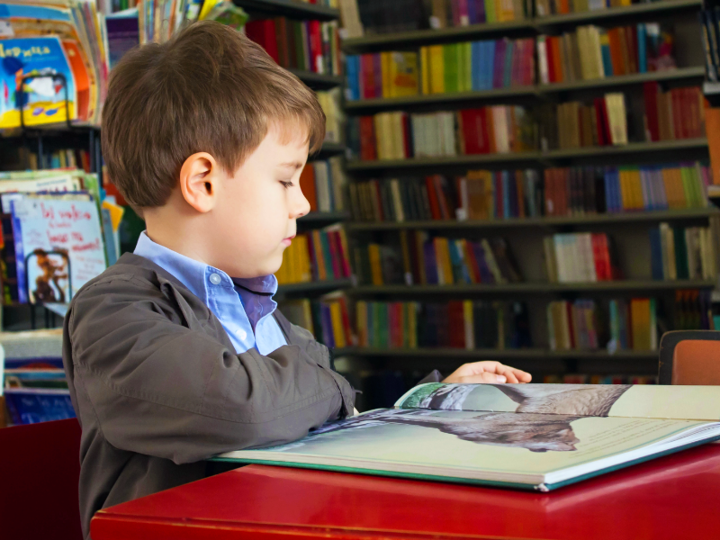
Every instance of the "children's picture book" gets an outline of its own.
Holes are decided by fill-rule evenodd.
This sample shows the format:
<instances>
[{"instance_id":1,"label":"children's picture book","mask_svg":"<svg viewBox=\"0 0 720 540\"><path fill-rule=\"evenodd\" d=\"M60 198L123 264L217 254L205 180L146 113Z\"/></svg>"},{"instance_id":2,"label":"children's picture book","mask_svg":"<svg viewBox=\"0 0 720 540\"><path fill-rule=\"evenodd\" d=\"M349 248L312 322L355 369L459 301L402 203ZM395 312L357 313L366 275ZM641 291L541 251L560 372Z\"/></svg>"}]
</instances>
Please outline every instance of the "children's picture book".
<instances>
[{"instance_id":1,"label":"children's picture book","mask_svg":"<svg viewBox=\"0 0 720 540\"><path fill-rule=\"evenodd\" d=\"M59 37L47 36L4 40L0 42L0 75L2 87L0 91L0 128L11 128L21 126L20 111L22 110L25 125L35 125L60 122L77 118L77 104L76 87L72 68ZM87 89L87 78L83 83ZM75 53L78 49L69 49Z\"/></svg>"},{"instance_id":2,"label":"children's picture book","mask_svg":"<svg viewBox=\"0 0 720 540\"><path fill-rule=\"evenodd\" d=\"M20 302L69 302L80 287L104 271L106 264L105 252L97 204L87 193L70 194L24 195L12 201L13 229L18 286L18 298Z\"/></svg>"},{"instance_id":3,"label":"children's picture book","mask_svg":"<svg viewBox=\"0 0 720 540\"><path fill-rule=\"evenodd\" d=\"M302 440L266 449L235 451L218 456L219 460L341 471L366 474L529 489L545 492L595 476L720 438L720 388L707 386L580 385L564 384L476 384L470 385L431 383L415 387L398 400L393 409L379 409L321 427Z\"/></svg>"}]
</instances>

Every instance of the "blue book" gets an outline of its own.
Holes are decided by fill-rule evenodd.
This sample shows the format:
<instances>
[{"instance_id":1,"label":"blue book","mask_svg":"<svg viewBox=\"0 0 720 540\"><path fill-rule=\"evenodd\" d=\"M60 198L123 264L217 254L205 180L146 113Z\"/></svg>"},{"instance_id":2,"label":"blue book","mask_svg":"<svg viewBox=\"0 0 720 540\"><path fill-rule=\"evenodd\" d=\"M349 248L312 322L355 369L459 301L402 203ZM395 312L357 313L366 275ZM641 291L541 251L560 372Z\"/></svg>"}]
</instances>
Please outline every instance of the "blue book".
<instances>
[{"instance_id":1,"label":"blue book","mask_svg":"<svg viewBox=\"0 0 720 540\"><path fill-rule=\"evenodd\" d=\"M454 241L450 240L448 243L448 248L449 254L453 275L453 282L457 284L463 282L467 283L464 279L463 266L461 257L456 245Z\"/></svg>"},{"instance_id":2,"label":"blue book","mask_svg":"<svg viewBox=\"0 0 720 540\"><path fill-rule=\"evenodd\" d=\"M471 64L472 68L471 72L472 78L472 90L475 91L481 90L482 80L483 57L482 50L482 42L476 41L471 43Z\"/></svg>"},{"instance_id":3,"label":"blue book","mask_svg":"<svg viewBox=\"0 0 720 540\"><path fill-rule=\"evenodd\" d=\"M654 228L650 229L649 233L650 237L651 261L652 279L657 280L664 280L662 249L661 236L659 227Z\"/></svg>"},{"instance_id":4,"label":"blue book","mask_svg":"<svg viewBox=\"0 0 720 540\"><path fill-rule=\"evenodd\" d=\"M477 7L476 3L472 0L468 0L467 4L468 18L470 24L477 24Z\"/></svg>"},{"instance_id":5,"label":"blue book","mask_svg":"<svg viewBox=\"0 0 720 540\"><path fill-rule=\"evenodd\" d=\"M489 90L493 88L493 81L495 69L495 51L497 42L493 40L486 42L486 47L485 56L487 60L483 75L484 77L484 83L483 90Z\"/></svg>"},{"instance_id":6,"label":"blue book","mask_svg":"<svg viewBox=\"0 0 720 540\"><path fill-rule=\"evenodd\" d=\"M437 261L433 241L428 241L423 244L423 256L426 274L427 284L432 285L438 284L438 276Z\"/></svg>"},{"instance_id":7,"label":"blue book","mask_svg":"<svg viewBox=\"0 0 720 540\"><path fill-rule=\"evenodd\" d=\"M603 65L603 70L606 77L614 76L614 73L612 64L611 53L609 43L601 44L601 53Z\"/></svg>"},{"instance_id":8,"label":"blue book","mask_svg":"<svg viewBox=\"0 0 720 540\"><path fill-rule=\"evenodd\" d=\"M359 83L359 63L360 57L356 55L347 56L346 63L346 72L348 88L349 91L348 100L360 100Z\"/></svg>"},{"instance_id":9,"label":"blue book","mask_svg":"<svg viewBox=\"0 0 720 540\"><path fill-rule=\"evenodd\" d=\"M60 389L26 388L4 388L6 404L13 424L18 425L31 424L41 422L74 418L76 415L71 402L69 390Z\"/></svg>"},{"instance_id":10,"label":"blue book","mask_svg":"<svg viewBox=\"0 0 720 540\"><path fill-rule=\"evenodd\" d=\"M611 184L612 184L610 171L606 170L604 174L603 180L605 193L606 209L607 212L610 213L614 211L614 203Z\"/></svg>"},{"instance_id":11,"label":"blue book","mask_svg":"<svg viewBox=\"0 0 720 540\"><path fill-rule=\"evenodd\" d=\"M647 51L646 42L647 38L646 27L644 23L637 24L638 59L638 72L643 73L647 72Z\"/></svg>"}]
</instances>

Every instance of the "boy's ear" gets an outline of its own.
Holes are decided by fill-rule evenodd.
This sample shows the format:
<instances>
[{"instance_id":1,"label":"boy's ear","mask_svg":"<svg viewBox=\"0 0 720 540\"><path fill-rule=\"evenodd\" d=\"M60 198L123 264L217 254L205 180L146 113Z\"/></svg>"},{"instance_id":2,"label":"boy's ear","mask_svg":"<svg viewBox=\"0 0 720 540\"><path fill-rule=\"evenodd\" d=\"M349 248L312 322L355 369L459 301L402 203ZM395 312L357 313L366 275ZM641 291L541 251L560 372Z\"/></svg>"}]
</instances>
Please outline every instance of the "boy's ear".
<instances>
[{"instance_id":1,"label":"boy's ear","mask_svg":"<svg viewBox=\"0 0 720 540\"><path fill-rule=\"evenodd\" d=\"M210 153L204 152L199 152L188 157L183 164L180 172L179 183L183 197L188 204L199 212L205 213L213 209L217 200L216 195L219 184L222 169Z\"/></svg>"}]
</instances>

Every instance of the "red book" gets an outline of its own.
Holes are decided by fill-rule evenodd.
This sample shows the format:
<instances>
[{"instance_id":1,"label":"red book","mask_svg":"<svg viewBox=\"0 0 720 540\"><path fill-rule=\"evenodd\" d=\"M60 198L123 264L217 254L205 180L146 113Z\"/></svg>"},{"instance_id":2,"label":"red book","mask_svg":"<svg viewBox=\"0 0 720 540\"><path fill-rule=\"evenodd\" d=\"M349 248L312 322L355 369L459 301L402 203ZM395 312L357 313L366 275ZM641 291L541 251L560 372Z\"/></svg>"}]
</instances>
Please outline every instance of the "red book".
<instances>
[{"instance_id":1,"label":"red book","mask_svg":"<svg viewBox=\"0 0 720 540\"><path fill-rule=\"evenodd\" d=\"M352 331L350 326L349 313L347 303L345 297L342 296L337 299L341 306L341 313L343 329L346 337L346 341L350 345L355 345L354 341L356 341L352 339Z\"/></svg>"},{"instance_id":2,"label":"red book","mask_svg":"<svg viewBox=\"0 0 720 540\"><path fill-rule=\"evenodd\" d=\"M274 19L275 32L277 36L278 48L278 55L279 59L278 64L286 68L290 67L289 48L287 38L287 20L283 17L278 17Z\"/></svg>"},{"instance_id":3,"label":"red book","mask_svg":"<svg viewBox=\"0 0 720 540\"><path fill-rule=\"evenodd\" d=\"M604 98L596 98L595 105L600 108L600 122L603 128L606 145L612 145L612 140L607 109L606 104Z\"/></svg>"},{"instance_id":4,"label":"red book","mask_svg":"<svg viewBox=\"0 0 720 540\"><path fill-rule=\"evenodd\" d=\"M591 235L592 242L593 256L597 279L599 281L604 281L609 280L610 276L609 268L606 263L605 254L606 249L603 240L604 235L595 233Z\"/></svg>"},{"instance_id":5,"label":"red book","mask_svg":"<svg viewBox=\"0 0 720 540\"><path fill-rule=\"evenodd\" d=\"M262 34L263 38L262 46L276 63L279 63L279 54L274 22L271 18L261 21Z\"/></svg>"},{"instance_id":6,"label":"red book","mask_svg":"<svg viewBox=\"0 0 720 540\"><path fill-rule=\"evenodd\" d=\"M629 73L638 73L638 68L639 64L638 59L637 34L636 26L627 26L625 29L626 38L628 49L628 56L630 64L629 69Z\"/></svg>"},{"instance_id":7,"label":"red book","mask_svg":"<svg viewBox=\"0 0 720 540\"><path fill-rule=\"evenodd\" d=\"M333 273L335 279L339 279L342 275L342 265L340 260L341 252L339 248L339 239L337 231L328 231L327 234Z\"/></svg>"},{"instance_id":8,"label":"red book","mask_svg":"<svg viewBox=\"0 0 720 540\"><path fill-rule=\"evenodd\" d=\"M323 52L323 48L320 21L316 20L311 20L309 23L308 30L311 49L311 71L318 73L324 73Z\"/></svg>"},{"instance_id":9,"label":"red book","mask_svg":"<svg viewBox=\"0 0 720 540\"><path fill-rule=\"evenodd\" d=\"M375 98L374 62L373 54L363 54L361 57L361 69L362 79L363 99L370 99Z\"/></svg>"},{"instance_id":10,"label":"red book","mask_svg":"<svg viewBox=\"0 0 720 540\"><path fill-rule=\"evenodd\" d=\"M425 178L425 180L430 207L432 218L433 220L437 220L442 219L441 209L440 211L439 203L434 186L434 181L433 177L429 176Z\"/></svg>"},{"instance_id":11,"label":"red book","mask_svg":"<svg viewBox=\"0 0 720 540\"><path fill-rule=\"evenodd\" d=\"M557 74L555 64L555 60L553 52L553 42L555 38L549 35L546 39L546 52L548 67L548 76L550 83L558 82L557 78Z\"/></svg>"},{"instance_id":12,"label":"red book","mask_svg":"<svg viewBox=\"0 0 720 540\"><path fill-rule=\"evenodd\" d=\"M465 335L464 318L463 301L448 301L449 343L450 348L465 348Z\"/></svg>"},{"instance_id":13,"label":"red book","mask_svg":"<svg viewBox=\"0 0 720 540\"><path fill-rule=\"evenodd\" d=\"M442 219L451 219L452 215L445 194L443 178L439 175L433 175L433 183L435 187L436 192Z\"/></svg>"},{"instance_id":14,"label":"red book","mask_svg":"<svg viewBox=\"0 0 720 540\"><path fill-rule=\"evenodd\" d=\"M682 118L683 114L681 100L680 89L674 89L670 91L671 104L673 120L673 127L675 135L675 139L682 139L686 138L683 125L684 123Z\"/></svg>"},{"instance_id":15,"label":"red book","mask_svg":"<svg viewBox=\"0 0 720 540\"><path fill-rule=\"evenodd\" d=\"M413 157L412 140L412 136L410 118L408 114L403 112L402 115L403 130L404 146L404 157L407 158Z\"/></svg>"},{"instance_id":16,"label":"red book","mask_svg":"<svg viewBox=\"0 0 720 540\"><path fill-rule=\"evenodd\" d=\"M566 312L567 312L568 328L571 349L575 349L577 345L575 339L575 335L573 315L573 310L571 302L565 302Z\"/></svg>"},{"instance_id":17,"label":"red book","mask_svg":"<svg viewBox=\"0 0 720 540\"><path fill-rule=\"evenodd\" d=\"M307 164L302 171L299 180L300 187L302 192L310 204L311 211L317 211L317 202L314 169L313 164Z\"/></svg>"},{"instance_id":18,"label":"red book","mask_svg":"<svg viewBox=\"0 0 720 540\"><path fill-rule=\"evenodd\" d=\"M313 240L313 234L306 234L307 241L308 245L308 251L311 268L311 273L313 281L317 281L320 279L319 274L319 270L317 261L316 256L316 251Z\"/></svg>"},{"instance_id":19,"label":"red book","mask_svg":"<svg viewBox=\"0 0 720 540\"><path fill-rule=\"evenodd\" d=\"M460 111L465 149L465 153L466 155L483 153L480 144L482 140L481 136L478 130L481 126L479 124L479 109L466 109Z\"/></svg>"},{"instance_id":20,"label":"red book","mask_svg":"<svg viewBox=\"0 0 720 540\"><path fill-rule=\"evenodd\" d=\"M479 153L485 154L492 152L492 148L491 143L493 135L489 121L488 108L482 108L477 111L476 118L476 126L479 140L478 143Z\"/></svg>"},{"instance_id":21,"label":"red book","mask_svg":"<svg viewBox=\"0 0 720 540\"><path fill-rule=\"evenodd\" d=\"M345 234L343 230L337 231L338 239L338 246L342 268L342 277L347 278L352 275L352 271L350 267L349 260L349 255L346 251L345 247L347 243L346 239L344 238Z\"/></svg>"},{"instance_id":22,"label":"red book","mask_svg":"<svg viewBox=\"0 0 720 540\"><path fill-rule=\"evenodd\" d=\"M660 141L660 134L659 121L657 113L657 106L658 84L656 81L644 83L643 88L644 93L645 111L648 129L652 141Z\"/></svg>"},{"instance_id":23,"label":"red book","mask_svg":"<svg viewBox=\"0 0 720 540\"><path fill-rule=\"evenodd\" d=\"M374 129L374 120L372 116L364 116L360 118L360 131L361 153L361 159L368 161L375 160L377 159L376 148L376 143Z\"/></svg>"},{"instance_id":24,"label":"red book","mask_svg":"<svg viewBox=\"0 0 720 540\"><path fill-rule=\"evenodd\" d=\"M703 137L701 123L700 102L699 89L696 87L686 89L688 104L690 129L689 130L688 136L692 138Z\"/></svg>"}]
</instances>

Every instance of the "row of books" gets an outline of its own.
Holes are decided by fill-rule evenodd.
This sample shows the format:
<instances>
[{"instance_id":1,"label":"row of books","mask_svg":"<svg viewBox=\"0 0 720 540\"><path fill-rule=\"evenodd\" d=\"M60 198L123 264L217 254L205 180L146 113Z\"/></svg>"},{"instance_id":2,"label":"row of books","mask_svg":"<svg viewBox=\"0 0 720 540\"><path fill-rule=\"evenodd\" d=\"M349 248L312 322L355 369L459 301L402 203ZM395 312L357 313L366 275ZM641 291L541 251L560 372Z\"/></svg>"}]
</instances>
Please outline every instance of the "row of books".
<instances>
[{"instance_id":1,"label":"row of books","mask_svg":"<svg viewBox=\"0 0 720 540\"><path fill-rule=\"evenodd\" d=\"M573 301L554 301L549 303L547 307L548 337L551 350L593 350L606 349L610 352L621 350L629 350L644 351L657 349L658 340L656 302L655 298L633 298L628 300L608 300L606 309L601 309L595 300L581 299Z\"/></svg>"},{"instance_id":2,"label":"row of books","mask_svg":"<svg viewBox=\"0 0 720 540\"><path fill-rule=\"evenodd\" d=\"M348 256L349 250L345 231L337 224L321 230L315 230L297 235L291 244L285 251L281 267L276 274L279 285L350 278L352 273L350 267Z\"/></svg>"},{"instance_id":3,"label":"row of books","mask_svg":"<svg viewBox=\"0 0 720 540\"><path fill-rule=\"evenodd\" d=\"M435 94L476 91L522 85L533 85L535 80L534 42L532 38L513 40L506 39L468 42L420 47L420 52L386 52L347 57L348 96L350 100L400 97L421 94Z\"/></svg>"},{"instance_id":4,"label":"row of books","mask_svg":"<svg viewBox=\"0 0 720 540\"><path fill-rule=\"evenodd\" d=\"M430 26L436 28L457 27L478 24L517 21L525 19L527 13L532 13L532 7L530 3L523 0L514 0L510 2L494 0L433 0L431 3Z\"/></svg>"},{"instance_id":5,"label":"row of books","mask_svg":"<svg viewBox=\"0 0 720 540\"><path fill-rule=\"evenodd\" d=\"M660 223L659 226L650 230L651 266L653 279L660 280L690 279L703 280L714 280L718 276L717 259L718 255L716 247L717 239L713 227L672 227L667 223Z\"/></svg>"},{"instance_id":6,"label":"row of books","mask_svg":"<svg viewBox=\"0 0 720 540\"><path fill-rule=\"evenodd\" d=\"M4 92L0 99L0 129L19 127L21 109L25 126L70 121L98 123L107 86L107 52L103 46L105 26L96 11L94 2L70 0L61 5L50 0L40 0L34 3L3 3L3 25L7 29L0 34L0 56L3 60L3 68L0 75Z\"/></svg>"},{"instance_id":7,"label":"row of books","mask_svg":"<svg viewBox=\"0 0 720 540\"><path fill-rule=\"evenodd\" d=\"M527 306L522 302L491 302L466 300L437 303L400 302L373 302L357 301L355 308L358 345L362 347L389 348L426 348L445 347L463 349L516 349L532 347Z\"/></svg>"},{"instance_id":8,"label":"row of books","mask_svg":"<svg viewBox=\"0 0 720 540\"><path fill-rule=\"evenodd\" d=\"M535 0L535 11L538 17L560 14L579 13L590 11L601 11L609 8L628 7L634 4L651 3L645 0ZM654 2L659 0L650 0Z\"/></svg>"},{"instance_id":9,"label":"row of books","mask_svg":"<svg viewBox=\"0 0 720 540\"><path fill-rule=\"evenodd\" d=\"M621 93L608 93L602 98L595 98L592 103L575 101L559 104L556 109L557 137L557 147L562 149L627 144L632 138L637 142L665 141L698 138L705 136L703 96L699 87L675 88L664 92L660 91L657 83L649 83L645 85L642 103L644 110L640 111L644 119L643 125L647 126L644 132L631 134L628 125L628 112L625 95Z\"/></svg>"},{"instance_id":10,"label":"row of books","mask_svg":"<svg viewBox=\"0 0 720 540\"><path fill-rule=\"evenodd\" d=\"M355 268L360 282L375 285L399 284L414 285L443 285L484 283L488 284L518 282L522 281L521 272L507 242L501 238L484 239L477 241L439 237L430 237L425 231L401 231L399 245L380 245L372 242L365 247L358 247L354 249Z\"/></svg>"},{"instance_id":11,"label":"row of books","mask_svg":"<svg viewBox=\"0 0 720 540\"><path fill-rule=\"evenodd\" d=\"M356 336L351 326L349 309L347 300L341 293L332 293L314 301L308 299L284 300L279 301L279 307L289 321L306 329L314 335L315 339L332 349L357 345Z\"/></svg>"},{"instance_id":12,"label":"row of books","mask_svg":"<svg viewBox=\"0 0 720 540\"><path fill-rule=\"evenodd\" d=\"M300 187L304 195L310 203L311 212L339 212L345 209L343 193L347 182L341 157L335 156L325 160L313 161L307 164L300 175Z\"/></svg>"},{"instance_id":13,"label":"row of books","mask_svg":"<svg viewBox=\"0 0 720 540\"><path fill-rule=\"evenodd\" d=\"M535 169L494 171L480 170L468 171L466 175L452 178L436 175L419 178L412 177L377 180L356 181L349 184L350 209L354 220L368 222L399 222L433 220L481 220L549 216L568 216L707 207L707 190L711 178L708 164L694 163L636 167L585 167L545 169L542 177Z\"/></svg>"},{"instance_id":14,"label":"row of books","mask_svg":"<svg viewBox=\"0 0 720 540\"><path fill-rule=\"evenodd\" d=\"M666 70L676 67L673 55L673 34L658 23L642 23L632 26L623 26L606 29L591 25L578 27L574 32L567 32L559 36L538 36L537 41L537 50L540 81L545 84L597 79L615 76Z\"/></svg>"},{"instance_id":15,"label":"row of books","mask_svg":"<svg viewBox=\"0 0 720 540\"><path fill-rule=\"evenodd\" d=\"M505 153L532 150L535 146L535 133L532 122L524 108L517 106L493 106L479 109L468 109L456 112L443 112L409 115L403 112L380 113L373 116L352 117L348 124L348 144L351 149L351 154L363 160L394 160L418 157L452 156L463 154Z\"/></svg>"},{"instance_id":16,"label":"row of books","mask_svg":"<svg viewBox=\"0 0 720 540\"><path fill-rule=\"evenodd\" d=\"M621 277L611 241L606 233L561 233L543 238L543 245L546 268L549 281L553 283L565 283L578 282L585 283L615 280Z\"/></svg>"},{"instance_id":17,"label":"row of books","mask_svg":"<svg viewBox=\"0 0 720 540\"><path fill-rule=\"evenodd\" d=\"M342 74L340 43L337 21L322 22L315 20L295 20L282 17L271 19L252 20L245 25L245 33L252 40L261 45L276 62L280 67L308 71L320 74L337 75Z\"/></svg>"},{"instance_id":18,"label":"row of books","mask_svg":"<svg viewBox=\"0 0 720 540\"><path fill-rule=\"evenodd\" d=\"M86 172L90 172L90 155L87 150L77 149L61 149L41 154L30 151L26 148L19 148L17 154L17 163L9 163L8 170L15 168L32 170L51 169L81 169Z\"/></svg>"}]
</instances>

